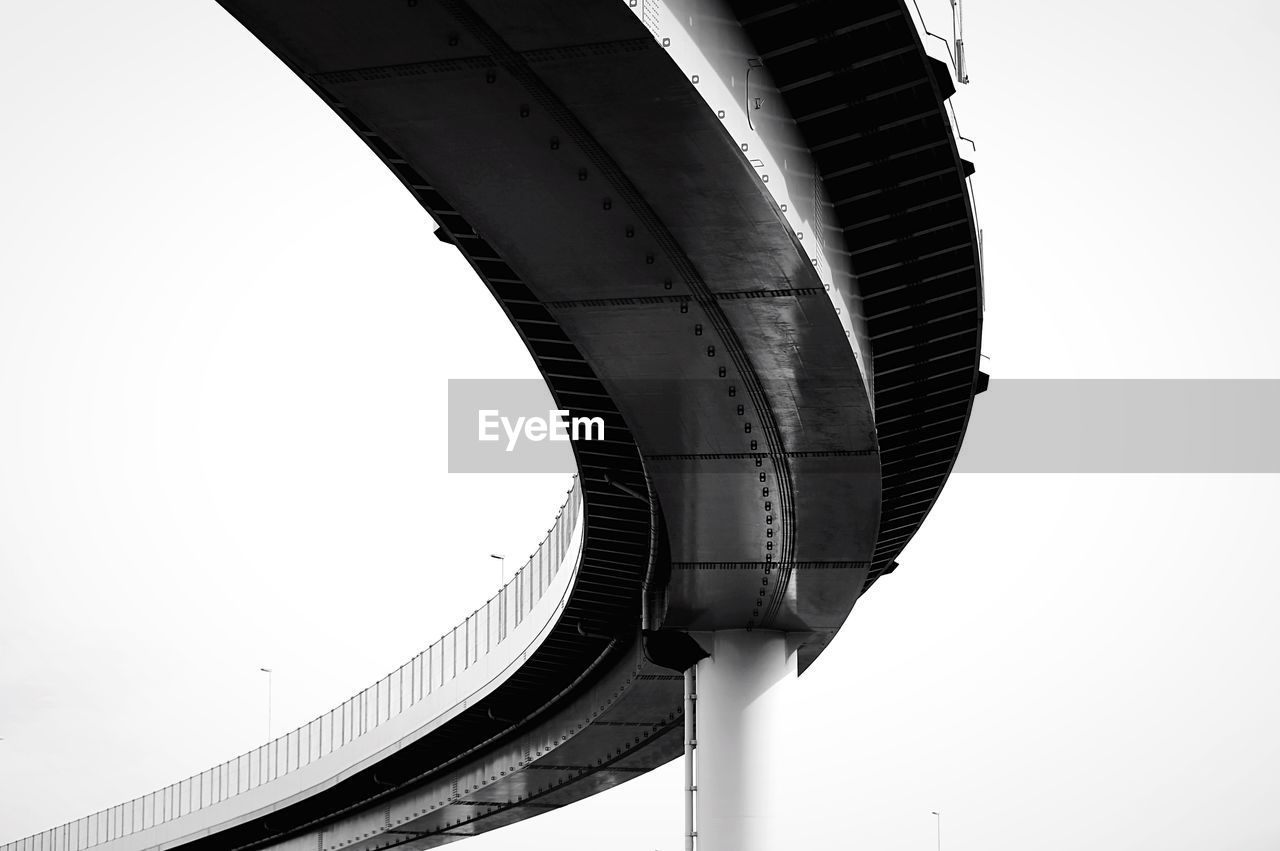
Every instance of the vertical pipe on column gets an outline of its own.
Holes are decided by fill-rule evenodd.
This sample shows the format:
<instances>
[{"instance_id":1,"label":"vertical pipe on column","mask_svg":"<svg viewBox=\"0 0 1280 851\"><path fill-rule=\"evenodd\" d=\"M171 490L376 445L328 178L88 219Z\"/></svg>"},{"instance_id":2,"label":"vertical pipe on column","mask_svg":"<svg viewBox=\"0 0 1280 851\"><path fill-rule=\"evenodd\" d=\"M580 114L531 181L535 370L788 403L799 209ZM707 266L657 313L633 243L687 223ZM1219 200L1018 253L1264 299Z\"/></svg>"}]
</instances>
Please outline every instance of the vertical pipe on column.
<instances>
[{"instance_id":1,"label":"vertical pipe on column","mask_svg":"<svg viewBox=\"0 0 1280 851\"><path fill-rule=\"evenodd\" d=\"M694 851L696 833L694 819L694 798L696 790L695 779L694 753L696 748L696 676L694 667L690 667L684 673L684 726L685 750L685 851Z\"/></svg>"}]
</instances>

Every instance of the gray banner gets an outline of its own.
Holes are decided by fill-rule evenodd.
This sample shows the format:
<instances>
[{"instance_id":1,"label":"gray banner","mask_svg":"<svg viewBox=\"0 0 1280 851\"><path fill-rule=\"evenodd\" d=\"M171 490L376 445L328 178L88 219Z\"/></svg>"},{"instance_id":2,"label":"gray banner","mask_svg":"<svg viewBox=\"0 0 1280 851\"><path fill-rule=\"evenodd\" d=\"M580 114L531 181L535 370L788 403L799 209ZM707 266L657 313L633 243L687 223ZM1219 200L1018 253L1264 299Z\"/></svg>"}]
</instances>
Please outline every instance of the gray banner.
<instances>
[{"instance_id":1,"label":"gray banner","mask_svg":"<svg viewBox=\"0 0 1280 851\"><path fill-rule=\"evenodd\" d=\"M955 470L959 473L1280 473L1280 380L1011 379L992 380L989 390L976 399L970 424ZM459 473L570 473L575 470L570 444L575 412L559 413L541 380L449 380L449 471ZM594 439L598 429L579 428L580 439Z\"/></svg>"},{"instance_id":2,"label":"gray banner","mask_svg":"<svg viewBox=\"0 0 1280 851\"><path fill-rule=\"evenodd\" d=\"M1009 379L991 381L990 389L975 400L972 418L955 470L961 472L1028 473L1280 473L1280 448L1276 447L1280 426L1280 380L1147 380Z\"/></svg>"}]
</instances>

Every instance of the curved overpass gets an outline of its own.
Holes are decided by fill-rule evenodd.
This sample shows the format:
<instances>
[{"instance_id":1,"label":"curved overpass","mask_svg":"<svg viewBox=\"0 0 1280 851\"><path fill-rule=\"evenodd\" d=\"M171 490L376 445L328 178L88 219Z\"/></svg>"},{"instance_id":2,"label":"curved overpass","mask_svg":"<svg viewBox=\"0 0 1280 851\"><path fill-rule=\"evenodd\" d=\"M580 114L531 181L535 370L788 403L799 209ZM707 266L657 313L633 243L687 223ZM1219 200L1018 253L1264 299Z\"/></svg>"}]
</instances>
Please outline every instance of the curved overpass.
<instances>
[{"instance_id":1,"label":"curved overpass","mask_svg":"<svg viewBox=\"0 0 1280 851\"><path fill-rule=\"evenodd\" d=\"M2 851L171 848L428 848L562 806L667 762L682 751L682 674L723 634L781 635L803 671L914 533L949 475L980 382L981 280L976 223L946 99L953 91L945 65L929 57L901 0L776 2L411 0L372 7L347 0L225 0L224 5L365 140L437 222L437 236L462 252L517 328L561 408L604 419L607 440L575 443L580 478L553 533L511 587L428 650L341 707L256 751L147 796L5 846Z\"/></svg>"}]
</instances>

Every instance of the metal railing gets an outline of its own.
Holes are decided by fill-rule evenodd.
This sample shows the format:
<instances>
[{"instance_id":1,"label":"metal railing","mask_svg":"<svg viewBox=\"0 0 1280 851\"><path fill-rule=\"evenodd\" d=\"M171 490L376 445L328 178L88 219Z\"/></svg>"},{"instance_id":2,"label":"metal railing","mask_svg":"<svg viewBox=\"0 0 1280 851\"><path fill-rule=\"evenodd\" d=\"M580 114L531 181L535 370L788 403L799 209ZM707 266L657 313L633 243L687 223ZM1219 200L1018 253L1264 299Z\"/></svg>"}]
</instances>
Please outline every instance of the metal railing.
<instances>
[{"instance_id":1,"label":"metal railing","mask_svg":"<svg viewBox=\"0 0 1280 851\"><path fill-rule=\"evenodd\" d=\"M562 567L575 542L574 530L582 510L582 491L576 476L552 527L535 552L496 595L426 649L361 692L312 721L217 766L156 791L50 829L0 846L0 851L79 851L162 825L266 785L334 753L436 693L505 642L539 602Z\"/></svg>"},{"instance_id":2,"label":"metal railing","mask_svg":"<svg viewBox=\"0 0 1280 851\"><path fill-rule=\"evenodd\" d=\"M944 45L949 59L949 65L958 83L967 84L969 80L963 40L963 14L960 0L946 0L950 7L951 38L948 39L929 28L924 12L920 9L919 0L910 0L916 14L917 22L925 36L936 40Z\"/></svg>"},{"instance_id":3,"label":"metal railing","mask_svg":"<svg viewBox=\"0 0 1280 851\"><path fill-rule=\"evenodd\" d=\"M930 9L930 18L935 19L945 16L950 18L951 38L947 38L930 28L925 12L921 8L921 0L912 0L906 5L929 53L930 44L940 43L945 48L943 55L935 57L945 62L954 79L961 84L968 84L969 78L966 56L964 50L962 0L922 0ZM980 223L974 183L971 176L965 178L973 214L978 243L978 262L980 275L984 272L983 232ZM945 103L945 110L956 139L967 143L976 154L977 148L975 141L963 134L954 104L948 99ZM980 290L980 298L985 311L985 285ZM947 10L940 10L943 3L947 6Z\"/></svg>"}]
</instances>

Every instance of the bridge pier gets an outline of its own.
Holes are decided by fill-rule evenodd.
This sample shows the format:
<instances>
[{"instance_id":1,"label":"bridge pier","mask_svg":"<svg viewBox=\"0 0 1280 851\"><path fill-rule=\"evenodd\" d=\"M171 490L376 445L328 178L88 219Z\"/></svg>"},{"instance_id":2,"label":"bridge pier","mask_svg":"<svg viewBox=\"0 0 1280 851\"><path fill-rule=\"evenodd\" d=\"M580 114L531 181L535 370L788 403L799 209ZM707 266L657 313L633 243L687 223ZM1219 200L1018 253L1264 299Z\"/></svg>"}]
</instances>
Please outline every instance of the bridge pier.
<instances>
[{"instance_id":1,"label":"bridge pier","mask_svg":"<svg viewBox=\"0 0 1280 851\"><path fill-rule=\"evenodd\" d=\"M798 676L795 649L785 633L763 630L724 630L698 635L701 645L712 654L696 664L696 830L698 851L776 851L787 846L784 828L788 817L782 808L785 785L792 781L786 775L786 719L780 707L779 685Z\"/></svg>"}]
</instances>

